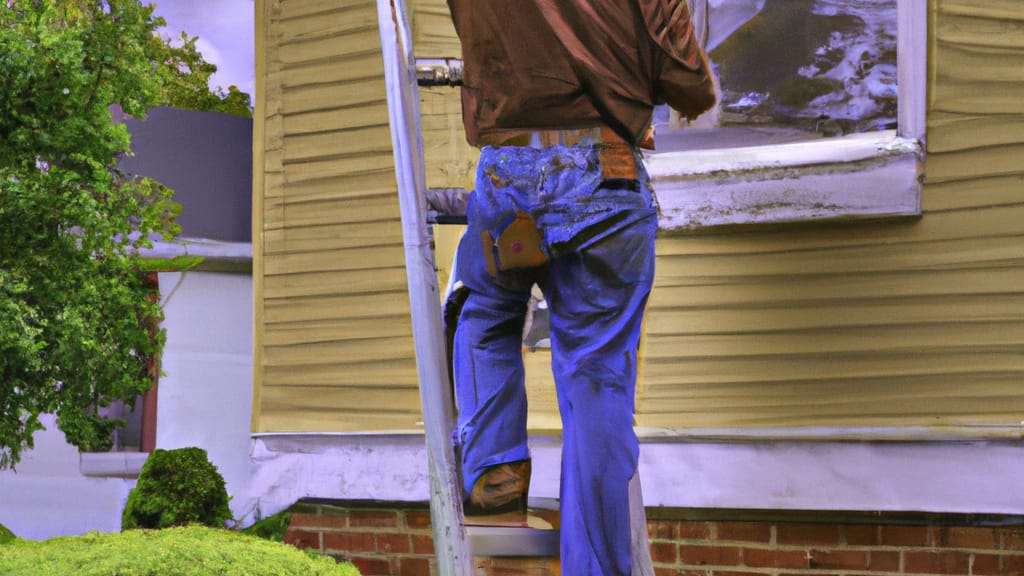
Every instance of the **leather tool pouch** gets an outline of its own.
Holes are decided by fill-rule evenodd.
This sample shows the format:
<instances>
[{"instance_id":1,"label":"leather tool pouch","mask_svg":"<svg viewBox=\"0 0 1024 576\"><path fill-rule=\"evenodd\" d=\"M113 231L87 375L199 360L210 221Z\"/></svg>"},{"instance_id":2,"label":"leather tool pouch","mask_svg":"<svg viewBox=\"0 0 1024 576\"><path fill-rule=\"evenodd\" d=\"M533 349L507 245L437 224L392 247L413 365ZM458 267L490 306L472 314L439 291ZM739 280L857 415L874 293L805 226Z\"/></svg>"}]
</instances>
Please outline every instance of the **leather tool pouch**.
<instances>
[{"instance_id":1,"label":"leather tool pouch","mask_svg":"<svg viewBox=\"0 0 1024 576\"><path fill-rule=\"evenodd\" d=\"M495 278L500 272L516 269L539 267L549 261L541 248L541 236L534 218L526 212L520 211L504 222L495 240L487 229L481 234L488 273Z\"/></svg>"}]
</instances>

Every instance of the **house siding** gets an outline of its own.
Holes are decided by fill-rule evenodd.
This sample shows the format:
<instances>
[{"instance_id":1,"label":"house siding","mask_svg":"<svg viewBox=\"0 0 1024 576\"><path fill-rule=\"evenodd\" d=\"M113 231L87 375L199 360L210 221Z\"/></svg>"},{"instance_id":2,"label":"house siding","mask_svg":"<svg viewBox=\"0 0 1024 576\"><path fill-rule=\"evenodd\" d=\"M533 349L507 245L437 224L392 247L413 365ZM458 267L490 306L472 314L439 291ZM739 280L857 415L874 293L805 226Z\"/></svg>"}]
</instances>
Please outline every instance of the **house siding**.
<instances>
[{"instance_id":1,"label":"house siding","mask_svg":"<svg viewBox=\"0 0 1024 576\"><path fill-rule=\"evenodd\" d=\"M647 317L636 421L641 427L725 429L819 427L1017 428L1024 408L1018 385L1024 378L1024 193L1024 9L1018 1L931 0L928 135L922 218L888 222L741 228L718 232L659 237L656 282ZM261 0L265 10L263 72L262 171L257 178L260 275L257 303L257 431L370 431L413 428L419 413L396 197L374 2ZM420 91L428 185L471 188L476 156L462 138L458 90L437 88ZM443 0L410 2L417 56L458 56L458 47ZM559 426L545 350L527 352L532 429L550 429ZM459 228L436 229L439 273L446 278Z\"/></svg>"},{"instance_id":2,"label":"house siding","mask_svg":"<svg viewBox=\"0 0 1024 576\"><path fill-rule=\"evenodd\" d=\"M420 416L400 222L375 3L371 0L310 0L299 2L264 0L257 3L259 84L257 98L258 168L255 216L257 289L256 383L254 428L256 432L333 431L415 429Z\"/></svg>"}]
</instances>

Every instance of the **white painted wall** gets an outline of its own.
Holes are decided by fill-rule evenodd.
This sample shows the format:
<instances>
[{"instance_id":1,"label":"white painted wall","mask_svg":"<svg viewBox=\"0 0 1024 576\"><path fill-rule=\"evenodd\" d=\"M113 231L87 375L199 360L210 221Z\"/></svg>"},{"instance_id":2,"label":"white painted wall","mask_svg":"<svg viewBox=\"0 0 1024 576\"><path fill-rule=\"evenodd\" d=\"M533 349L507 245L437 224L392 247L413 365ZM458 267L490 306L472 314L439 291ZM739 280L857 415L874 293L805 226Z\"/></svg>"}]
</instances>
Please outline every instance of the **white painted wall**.
<instances>
[{"instance_id":1,"label":"white painted wall","mask_svg":"<svg viewBox=\"0 0 1024 576\"><path fill-rule=\"evenodd\" d=\"M120 478L90 478L80 474L78 450L66 443L63 433L56 428L55 416L43 416L42 421L47 430L36 434L34 438L35 448L23 453L22 460L15 471L7 470L0 472L0 522L21 537L31 539L44 539L56 536L81 534L91 530L116 531L120 529L120 516L134 481Z\"/></svg>"},{"instance_id":2,"label":"white painted wall","mask_svg":"<svg viewBox=\"0 0 1024 576\"><path fill-rule=\"evenodd\" d=\"M158 400L156 448L169 449L193 446L204 448L225 479L229 494L241 494L248 478L252 396L252 379L253 305L251 276L247 274L193 272L161 273L160 284L167 336ZM247 513L240 499L233 498L232 509L236 519Z\"/></svg>"},{"instance_id":3,"label":"white painted wall","mask_svg":"<svg viewBox=\"0 0 1024 576\"><path fill-rule=\"evenodd\" d=\"M166 449L195 446L205 449L226 480L229 494L242 494L248 481L252 384L252 286L250 274L195 272L159 274L167 335L163 366L165 373L159 384L157 447ZM43 418L48 430L35 435L35 449L25 453L16 471L0 471L0 521L20 537L43 540L54 536L81 534L91 530L119 531L122 510L135 480L115 477L89 477L82 474L79 451L66 443L52 416ZM245 497L234 497L231 508L237 519L248 513Z\"/></svg>"}]
</instances>

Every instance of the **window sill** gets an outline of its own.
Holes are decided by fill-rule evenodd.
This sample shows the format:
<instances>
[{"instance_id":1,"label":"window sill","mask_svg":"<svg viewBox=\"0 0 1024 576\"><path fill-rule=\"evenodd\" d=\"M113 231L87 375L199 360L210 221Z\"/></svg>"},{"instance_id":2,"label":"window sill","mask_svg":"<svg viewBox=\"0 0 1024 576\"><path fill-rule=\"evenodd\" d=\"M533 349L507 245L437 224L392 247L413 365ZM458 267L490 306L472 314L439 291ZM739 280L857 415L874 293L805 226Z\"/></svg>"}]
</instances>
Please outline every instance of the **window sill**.
<instances>
[{"instance_id":1,"label":"window sill","mask_svg":"<svg viewBox=\"0 0 1024 576\"><path fill-rule=\"evenodd\" d=\"M251 273L253 255L251 242L230 242L196 238L182 237L173 242L154 241L152 248L140 250L142 257L160 260L166 260L169 264L169 270L175 269L172 265L176 258L195 257L199 260L191 269L208 272L228 272Z\"/></svg>"},{"instance_id":2,"label":"window sill","mask_svg":"<svg viewBox=\"0 0 1024 576\"><path fill-rule=\"evenodd\" d=\"M663 233L680 233L738 225L911 217L920 215L923 154L919 141L900 137L894 130L822 140L766 146L649 154L646 161L660 209L659 227Z\"/></svg>"},{"instance_id":3,"label":"window sill","mask_svg":"<svg viewBox=\"0 0 1024 576\"><path fill-rule=\"evenodd\" d=\"M104 453L80 453L80 472L87 477L132 478L137 478L142 467L149 455L147 452L108 452Z\"/></svg>"}]
</instances>

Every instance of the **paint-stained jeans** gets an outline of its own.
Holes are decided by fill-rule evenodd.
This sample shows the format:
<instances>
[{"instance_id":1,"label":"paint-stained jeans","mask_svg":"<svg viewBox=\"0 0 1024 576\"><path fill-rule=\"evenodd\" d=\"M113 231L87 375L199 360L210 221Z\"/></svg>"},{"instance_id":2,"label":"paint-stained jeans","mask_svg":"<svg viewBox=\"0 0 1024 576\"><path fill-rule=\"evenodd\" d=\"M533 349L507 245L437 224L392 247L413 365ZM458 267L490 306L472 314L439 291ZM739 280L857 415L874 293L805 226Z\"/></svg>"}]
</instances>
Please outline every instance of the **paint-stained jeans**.
<instances>
[{"instance_id":1,"label":"paint-stained jeans","mask_svg":"<svg viewBox=\"0 0 1024 576\"><path fill-rule=\"evenodd\" d=\"M469 227L458 248L456 274L470 291L461 313L454 343L454 369L459 416L456 442L461 446L463 485L470 488L487 467L529 458L526 430L527 407L522 354L522 333L532 281L540 285L549 306L553 371L563 425L561 481L561 558L563 574L575 576L627 576L631 573L628 483L637 468L638 442L633 429L637 352L642 319L654 275L654 242L657 220L646 174L640 164L637 180L603 180L597 148L556 146L547 148L509 147L483 149L474 193L468 207ZM526 211L537 221L548 263L494 278L487 272L482 231L497 239L501 226L519 211Z\"/></svg>"}]
</instances>

